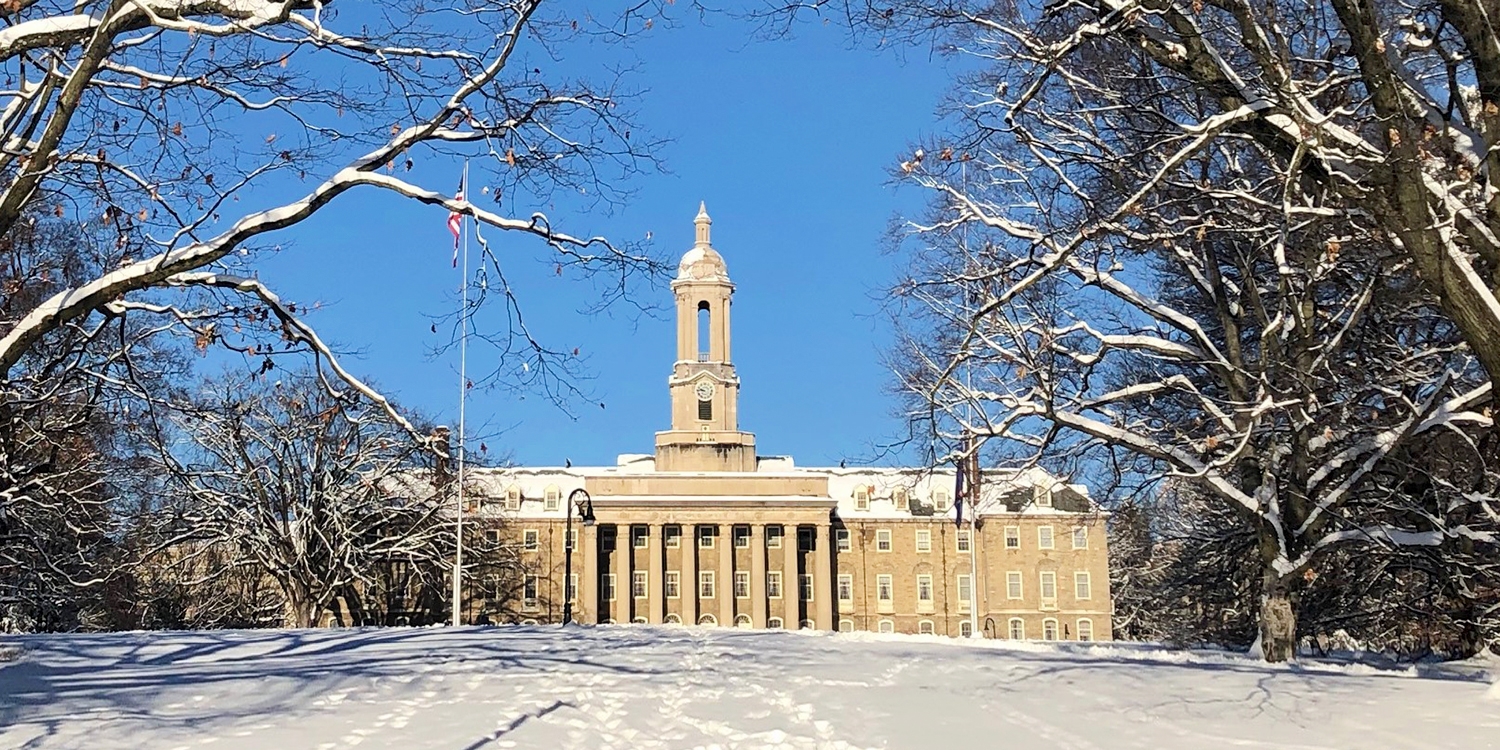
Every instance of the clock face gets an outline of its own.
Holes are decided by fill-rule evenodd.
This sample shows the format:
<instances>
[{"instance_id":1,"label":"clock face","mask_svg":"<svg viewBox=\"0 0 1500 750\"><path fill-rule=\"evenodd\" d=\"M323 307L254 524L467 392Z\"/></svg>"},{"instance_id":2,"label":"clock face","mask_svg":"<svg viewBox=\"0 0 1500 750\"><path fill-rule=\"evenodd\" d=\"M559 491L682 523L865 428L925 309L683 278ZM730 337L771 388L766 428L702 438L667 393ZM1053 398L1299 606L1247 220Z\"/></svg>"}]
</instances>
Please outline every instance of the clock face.
<instances>
[{"instance_id":1,"label":"clock face","mask_svg":"<svg viewBox=\"0 0 1500 750\"><path fill-rule=\"evenodd\" d=\"M715 387L713 383L707 380L703 380L696 385L695 392L697 396L700 400L708 400L712 398L715 392Z\"/></svg>"}]
</instances>

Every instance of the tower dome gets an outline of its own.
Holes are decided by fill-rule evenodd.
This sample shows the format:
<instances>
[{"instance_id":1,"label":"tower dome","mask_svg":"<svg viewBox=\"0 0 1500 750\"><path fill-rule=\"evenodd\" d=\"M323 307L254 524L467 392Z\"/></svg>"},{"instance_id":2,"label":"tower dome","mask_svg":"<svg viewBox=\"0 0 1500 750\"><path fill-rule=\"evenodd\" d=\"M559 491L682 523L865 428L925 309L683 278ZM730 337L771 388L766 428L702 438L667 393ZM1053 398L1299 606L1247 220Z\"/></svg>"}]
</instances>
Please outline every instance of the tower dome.
<instances>
[{"instance_id":1,"label":"tower dome","mask_svg":"<svg viewBox=\"0 0 1500 750\"><path fill-rule=\"evenodd\" d=\"M696 228L696 237L694 246L683 256L679 264L677 278L683 281L728 280L727 268L721 255L711 247L710 232L712 221L706 211L706 203L700 203L700 210L694 221Z\"/></svg>"}]
</instances>

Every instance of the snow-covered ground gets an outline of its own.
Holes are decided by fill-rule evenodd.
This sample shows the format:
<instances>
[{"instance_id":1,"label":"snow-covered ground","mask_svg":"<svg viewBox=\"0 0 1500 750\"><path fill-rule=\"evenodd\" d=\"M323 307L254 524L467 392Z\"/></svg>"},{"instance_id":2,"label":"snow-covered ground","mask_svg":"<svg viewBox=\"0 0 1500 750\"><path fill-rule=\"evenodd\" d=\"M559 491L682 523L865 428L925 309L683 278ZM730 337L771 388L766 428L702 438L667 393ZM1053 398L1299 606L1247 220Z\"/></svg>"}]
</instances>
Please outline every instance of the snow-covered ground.
<instances>
[{"instance_id":1,"label":"snow-covered ground","mask_svg":"<svg viewBox=\"0 0 1500 750\"><path fill-rule=\"evenodd\" d=\"M254 748L262 750L370 747L454 750L513 748L1153 748L1329 748L1388 749L1500 747L1500 695L1475 671L1392 670L1307 662L1291 667L1269 667L1235 655L1129 646L964 642L932 637L787 633L722 629L627 626L567 629L534 627L143 633L0 638L0 652L19 646L20 657L0 667L0 748Z\"/></svg>"}]
</instances>

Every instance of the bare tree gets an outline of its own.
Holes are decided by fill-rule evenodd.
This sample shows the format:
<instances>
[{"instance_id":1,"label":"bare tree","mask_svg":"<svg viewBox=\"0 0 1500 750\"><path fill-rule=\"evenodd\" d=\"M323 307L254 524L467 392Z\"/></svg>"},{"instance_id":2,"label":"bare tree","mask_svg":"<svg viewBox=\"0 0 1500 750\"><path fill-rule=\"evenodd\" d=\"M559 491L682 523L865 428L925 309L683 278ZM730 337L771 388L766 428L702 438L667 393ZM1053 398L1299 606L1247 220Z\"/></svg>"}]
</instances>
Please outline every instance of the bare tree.
<instances>
[{"instance_id":1,"label":"bare tree","mask_svg":"<svg viewBox=\"0 0 1500 750\"><path fill-rule=\"evenodd\" d=\"M257 279L257 261L287 245L284 234L348 192L391 194L432 206L435 227L447 211L473 218L481 254L464 320L499 350L495 372L475 375L479 384L511 382L566 398L577 360L533 336L520 313L522 296L506 282L499 248L485 241L490 230L527 235L551 251L543 262L593 283L601 305L626 296L636 282L657 279L663 264L639 248L561 230L538 206L607 207L624 197L624 180L654 167L657 142L630 127L627 93L616 73L565 79L555 61L571 44L632 38L661 10L651 3L605 13L524 0L479 0L439 6L416 0L334 5L314 0L86 0L74 3L26 1L7 5L0 40L0 240L6 265L0 277L0 566L20 572L0 601L57 601L59 587L97 588L117 565L96 563L118 526L120 441L151 440L171 407L181 364L160 354L174 349L167 336L204 351L217 346L242 354L249 368L265 374L282 355L313 353L322 385L337 398L358 394L416 437L424 437L374 389L345 370L293 303ZM463 198L452 193L461 159L471 159L473 173ZM447 168L439 186L418 184L431 164Z\"/></svg>"},{"instance_id":2,"label":"bare tree","mask_svg":"<svg viewBox=\"0 0 1500 750\"><path fill-rule=\"evenodd\" d=\"M908 225L922 246L894 296L906 333L898 359L902 388L915 395L913 417L949 446L972 434L1003 439L1017 460L1062 461L1145 488L1164 478L1190 482L1236 514L1253 536L1260 573L1259 642L1268 659L1288 659L1295 645L1297 596L1325 556L1346 545L1437 547L1460 539L1495 545L1493 480L1478 479L1447 504L1429 505L1388 482L1396 456L1417 440L1493 427L1487 407L1500 369L1491 239L1484 97L1464 93L1478 59L1451 52L1493 42L1493 31L1462 39L1441 18L1447 7L1351 6L1347 3L1197 2L1007 3L915 0L887 5L838 3L855 26L893 38L930 40L975 62L952 96L948 131L905 156L896 175L930 191L933 211Z\"/></svg>"},{"instance_id":3,"label":"bare tree","mask_svg":"<svg viewBox=\"0 0 1500 750\"><path fill-rule=\"evenodd\" d=\"M202 408L184 413L175 426L186 447L163 446L161 472L170 478L171 502L160 515L165 527L158 549L199 573L240 571L262 576L279 586L294 625L313 627L344 591L360 591L375 584L382 568L398 563L420 572L440 571L453 552L453 526L442 510L446 488L437 480L429 453L380 407L365 400L345 402L328 395L313 375L285 375L275 383L232 381L218 382L204 397ZM228 564L197 565L212 558Z\"/></svg>"}]
</instances>

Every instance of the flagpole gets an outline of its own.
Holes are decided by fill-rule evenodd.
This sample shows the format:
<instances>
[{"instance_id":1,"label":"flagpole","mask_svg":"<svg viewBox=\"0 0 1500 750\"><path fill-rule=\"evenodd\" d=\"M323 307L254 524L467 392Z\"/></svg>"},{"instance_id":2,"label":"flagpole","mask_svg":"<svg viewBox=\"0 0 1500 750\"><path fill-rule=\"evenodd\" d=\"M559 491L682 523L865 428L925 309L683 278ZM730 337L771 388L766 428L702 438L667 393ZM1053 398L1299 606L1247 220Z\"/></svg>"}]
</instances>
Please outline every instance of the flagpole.
<instances>
[{"instance_id":1,"label":"flagpole","mask_svg":"<svg viewBox=\"0 0 1500 750\"><path fill-rule=\"evenodd\" d=\"M465 219L460 226L462 250L460 330L460 382L457 461L456 549L453 572L452 609L452 626L461 626L462 594L464 485L465 445L465 404L468 387L466 372L466 346L469 326L468 321L468 223ZM460 189L463 199L467 201L469 163L465 160Z\"/></svg>"},{"instance_id":2,"label":"flagpole","mask_svg":"<svg viewBox=\"0 0 1500 750\"><path fill-rule=\"evenodd\" d=\"M980 586L977 558L977 549L979 542L977 535L977 508L981 490L978 453L977 449L971 460L973 471L970 477L969 494L974 500L971 504L971 511L969 515L970 536L969 553L971 571L970 610L971 638L982 638L978 625L978 593Z\"/></svg>"}]
</instances>

